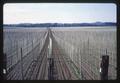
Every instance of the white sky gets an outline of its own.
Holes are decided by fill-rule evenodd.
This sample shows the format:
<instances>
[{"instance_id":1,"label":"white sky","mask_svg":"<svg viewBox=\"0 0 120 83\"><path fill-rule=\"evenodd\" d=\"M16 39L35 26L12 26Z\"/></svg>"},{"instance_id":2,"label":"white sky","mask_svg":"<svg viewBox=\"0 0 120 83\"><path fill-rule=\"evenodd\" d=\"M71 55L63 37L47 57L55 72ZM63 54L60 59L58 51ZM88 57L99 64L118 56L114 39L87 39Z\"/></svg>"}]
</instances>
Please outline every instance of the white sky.
<instances>
[{"instance_id":1,"label":"white sky","mask_svg":"<svg viewBox=\"0 0 120 83\"><path fill-rule=\"evenodd\" d=\"M78 23L87 22L87 23L99 21L104 22L116 22L116 5L114 4L100 3L102 4L94 3L95 4L89 3L8 3L4 5L3 15L4 14L3 20L4 24L10 24L27 23Z\"/></svg>"}]
</instances>

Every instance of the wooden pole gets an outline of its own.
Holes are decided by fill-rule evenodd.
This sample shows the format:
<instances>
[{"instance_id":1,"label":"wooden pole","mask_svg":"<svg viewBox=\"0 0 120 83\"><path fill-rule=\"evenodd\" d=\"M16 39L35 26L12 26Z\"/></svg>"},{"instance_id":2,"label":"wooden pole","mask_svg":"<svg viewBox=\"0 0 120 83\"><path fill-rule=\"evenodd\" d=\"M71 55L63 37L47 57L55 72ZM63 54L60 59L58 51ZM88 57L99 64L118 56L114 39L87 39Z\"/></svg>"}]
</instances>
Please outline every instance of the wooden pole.
<instances>
[{"instance_id":1,"label":"wooden pole","mask_svg":"<svg viewBox=\"0 0 120 83\"><path fill-rule=\"evenodd\" d=\"M109 56L107 55L103 55L102 58L100 70L101 80L108 80L108 73L109 61Z\"/></svg>"},{"instance_id":2,"label":"wooden pole","mask_svg":"<svg viewBox=\"0 0 120 83\"><path fill-rule=\"evenodd\" d=\"M4 53L3 60L3 79L6 80L7 66L6 68L7 60L6 53Z\"/></svg>"},{"instance_id":3,"label":"wooden pole","mask_svg":"<svg viewBox=\"0 0 120 83\"><path fill-rule=\"evenodd\" d=\"M22 55L23 57L22 50L22 46L21 48L21 68L22 80L24 79L23 74L23 60Z\"/></svg>"}]
</instances>

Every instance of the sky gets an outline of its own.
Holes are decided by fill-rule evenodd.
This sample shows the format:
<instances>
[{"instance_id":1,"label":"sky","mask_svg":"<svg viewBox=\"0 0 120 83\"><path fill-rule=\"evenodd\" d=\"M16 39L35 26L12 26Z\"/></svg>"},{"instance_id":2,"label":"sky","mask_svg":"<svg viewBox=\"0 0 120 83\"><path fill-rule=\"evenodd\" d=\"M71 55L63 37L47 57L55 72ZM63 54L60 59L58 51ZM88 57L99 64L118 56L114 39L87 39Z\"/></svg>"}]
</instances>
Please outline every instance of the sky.
<instances>
[{"instance_id":1,"label":"sky","mask_svg":"<svg viewBox=\"0 0 120 83\"><path fill-rule=\"evenodd\" d=\"M85 23L100 22L116 22L117 18L116 14L117 9L115 4L111 3L6 3L5 5L4 3L3 16L3 20L4 24L11 24L28 23L82 23L87 22Z\"/></svg>"}]
</instances>

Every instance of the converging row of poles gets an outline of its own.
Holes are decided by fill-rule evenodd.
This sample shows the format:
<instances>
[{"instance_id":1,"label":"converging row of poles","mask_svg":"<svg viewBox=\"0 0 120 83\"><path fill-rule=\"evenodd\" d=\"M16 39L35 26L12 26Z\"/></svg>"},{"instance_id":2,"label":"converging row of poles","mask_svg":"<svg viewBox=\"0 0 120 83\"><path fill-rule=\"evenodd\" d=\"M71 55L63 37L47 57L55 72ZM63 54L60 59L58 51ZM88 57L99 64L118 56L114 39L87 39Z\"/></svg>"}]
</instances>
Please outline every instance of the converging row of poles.
<instances>
[{"instance_id":1,"label":"converging row of poles","mask_svg":"<svg viewBox=\"0 0 120 83\"><path fill-rule=\"evenodd\" d=\"M10 73L10 72L14 72L12 73L11 74L14 74L16 70L14 71L12 71L15 67L17 68L17 66L15 65L19 65L20 67L18 67L19 69L20 68L21 74L21 78L22 76L21 80L25 80L27 79L28 80L33 79L33 80L37 78L40 79L37 77L43 78L45 76L42 75L36 74L39 73L39 70L42 74L43 72L41 71L44 71L44 74L48 76L46 80L55 80L59 79L57 77L61 78L63 81L62 77L63 79L64 77L69 80L69 79L73 79L74 81L74 77L77 78L79 76L80 80L82 80L82 76L81 76L80 77L81 74L82 75L82 72L83 71L79 70L78 71L81 73L77 76L73 76L78 74L74 74L73 70L74 71L77 71L77 69L78 68L74 69L76 68L70 69L73 67L75 67L74 62L73 62L71 58L69 57L70 58L67 63L67 58L62 58L65 57L67 55L61 50L64 50L59 48L61 48L63 47L60 47L56 42L58 41L56 41L54 36L53 33L50 28L48 28L45 36L44 42L41 49L39 49L40 45L39 40L38 38L38 44L36 44L34 48L33 48L27 53L25 54L28 54L23 56L24 52L23 54L23 49L21 46L20 51L20 57L21 57L19 61L14 65L13 65L14 67L9 69L9 72L8 69L6 64L7 62L8 64L7 55L8 54L4 53L4 60L3 64L4 62L5 64L3 68L4 79L6 79L11 80L13 76L9 75ZM102 80L108 80L108 76L109 60L109 55L102 55L102 58L100 63L100 67L99 72L101 81ZM26 69L26 71L24 69L26 62L23 66L24 61L28 59L33 59L34 60L30 60L32 62L29 62L29 60L28 61L29 63L27 68L29 68L30 69L28 73L29 74L25 73L29 70ZM40 51L37 55L38 56L34 57L36 52L37 52ZM65 62L63 62L57 61L57 60L61 60ZM61 59L57 59L57 57L61 57ZM64 54L60 54L59 53L60 51L62 51L60 52ZM32 41L32 47L34 43ZM32 54L32 51L34 51L34 54ZM35 69L36 69L36 73L34 73ZM64 74L64 72L66 72L67 75ZM31 75L31 77L27 77L29 75ZM10 78L6 76L12 76L10 77ZM63 75L64 76L59 76L59 75ZM88 39L88 43L89 45L89 41ZM34 76L32 79L32 75ZM57 50L55 49L59 49L60 50ZM62 68L59 67L60 65ZM48 71L48 73L46 72L45 71ZM24 76L26 76L26 79L25 78ZM56 55L57 53L58 53L58 55ZM29 55L31 55L33 56L29 56ZM28 56L30 57L26 58ZM55 74L58 73L58 75ZM46 62L44 61L47 60ZM74 65L74 66L70 66L73 65ZM34 67L36 68L32 68L33 67ZM84 73L83 76L84 78ZM68 76L70 75L71 77ZM42 77L40 76L44 76L43 77ZM65 55L64 57L63 55L64 55ZM57 65L58 62L58 66ZM25 72L24 74L24 70ZM67 71L69 72L67 72L65 71ZM41 68L42 67L44 68ZM73 74L75 75L72 75ZM19 79L19 76L18 77Z\"/></svg>"}]
</instances>

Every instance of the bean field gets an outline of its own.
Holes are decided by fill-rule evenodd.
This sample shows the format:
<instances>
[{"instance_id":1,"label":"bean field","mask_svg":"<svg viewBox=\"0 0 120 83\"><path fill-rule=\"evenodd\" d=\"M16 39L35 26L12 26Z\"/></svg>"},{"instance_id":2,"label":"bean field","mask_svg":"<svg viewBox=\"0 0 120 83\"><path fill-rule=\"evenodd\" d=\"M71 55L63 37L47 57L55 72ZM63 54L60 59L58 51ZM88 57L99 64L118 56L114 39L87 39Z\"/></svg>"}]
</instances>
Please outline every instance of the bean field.
<instances>
[{"instance_id":1,"label":"bean field","mask_svg":"<svg viewBox=\"0 0 120 83\"><path fill-rule=\"evenodd\" d=\"M6 55L6 79L9 80L47 80L51 79L56 80L100 80L100 67L101 59L102 55L109 55L109 59L108 78L109 80L113 80L117 78L117 69L116 71L117 65L117 53L116 55L117 50L116 31L116 27L114 26L109 26L105 27L101 26L103 27L77 27L79 28L71 27L58 27L50 27L50 29L46 28L19 28L7 28L3 29L4 31L4 35L3 33L4 39L4 55ZM51 48L49 45L51 41ZM49 58L46 56L51 55ZM48 52L51 51L51 54ZM64 71L69 71L70 72L66 72ZM48 50L51 49L53 50Z\"/></svg>"}]
</instances>

